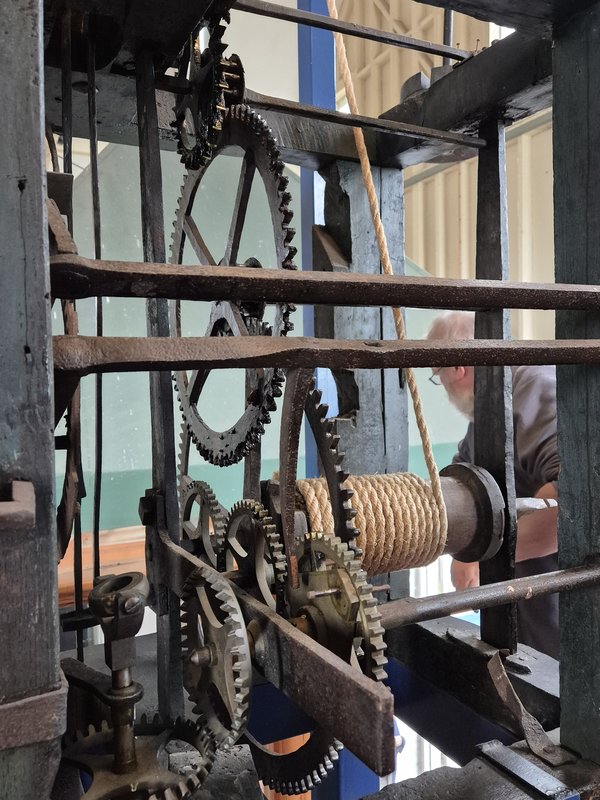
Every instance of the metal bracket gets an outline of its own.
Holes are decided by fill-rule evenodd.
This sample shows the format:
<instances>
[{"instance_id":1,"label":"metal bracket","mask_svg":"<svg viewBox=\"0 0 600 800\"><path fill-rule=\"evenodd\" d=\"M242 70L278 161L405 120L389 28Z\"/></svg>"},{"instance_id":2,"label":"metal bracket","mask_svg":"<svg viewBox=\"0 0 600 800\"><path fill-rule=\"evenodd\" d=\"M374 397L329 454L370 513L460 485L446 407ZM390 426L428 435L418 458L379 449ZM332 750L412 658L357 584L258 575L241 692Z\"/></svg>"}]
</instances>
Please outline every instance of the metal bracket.
<instances>
[{"instance_id":1,"label":"metal bracket","mask_svg":"<svg viewBox=\"0 0 600 800\"><path fill-rule=\"evenodd\" d=\"M556 777L530 761L514 750L495 740L477 746L483 757L494 765L518 780L529 789L542 797L554 800L580 800L580 792L570 789Z\"/></svg>"},{"instance_id":2,"label":"metal bracket","mask_svg":"<svg viewBox=\"0 0 600 800\"><path fill-rule=\"evenodd\" d=\"M575 756L564 749L553 743L537 719L525 709L514 689L505 670L500 653L498 652L488 661L488 671L498 694L513 717L517 721L529 748L539 758L551 766L557 766L576 761Z\"/></svg>"},{"instance_id":3,"label":"metal bracket","mask_svg":"<svg viewBox=\"0 0 600 800\"><path fill-rule=\"evenodd\" d=\"M10 531L31 530L35 525L35 490L32 482L16 480L11 482L11 499L0 502L0 531Z\"/></svg>"},{"instance_id":4,"label":"metal bracket","mask_svg":"<svg viewBox=\"0 0 600 800\"><path fill-rule=\"evenodd\" d=\"M0 751L56 739L62 736L66 728L67 696L68 684L61 671L61 684L58 689L41 694L27 697L8 703L0 704Z\"/></svg>"}]
</instances>

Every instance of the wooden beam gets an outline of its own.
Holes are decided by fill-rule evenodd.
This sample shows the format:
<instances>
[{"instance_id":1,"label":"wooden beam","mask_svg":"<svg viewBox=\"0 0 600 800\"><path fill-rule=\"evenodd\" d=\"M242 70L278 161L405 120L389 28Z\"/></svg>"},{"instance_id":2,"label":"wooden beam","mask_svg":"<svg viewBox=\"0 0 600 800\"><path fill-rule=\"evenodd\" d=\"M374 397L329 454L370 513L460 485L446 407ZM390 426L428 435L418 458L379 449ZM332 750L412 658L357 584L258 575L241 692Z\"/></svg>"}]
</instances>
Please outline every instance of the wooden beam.
<instances>
[{"instance_id":1,"label":"wooden beam","mask_svg":"<svg viewBox=\"0 0 600 800\"><path fill-rule=\"evenodd\" d=\"M387 119L422 125L440 130L451 130L474 134L483 120L500 113L506 121L516 121L551 105L552 95L552 42L542 38L531 38L520 33L514 33L461 64L436 82L425 92L393 108L382 116ZM395 158L403 165L430 160L435 153L422 146L416 151L409 142L384 138L380 133L378 143L381 159L387 161ZM472 156L472 150L455 152L457 158Z\"/></svg>"},{"instance_id":2,"label":"wooden beam","mask_svg":"<svg viewBox=\"0 0 600 800\"><path fill-rule=\"evenodd\" d=\"M600 4L570 21L554 44L555 85L553 110L555 241L556 276L558 280L567 276L582 283L600 285L600 231L595 221L600 213L600 96L592 89L600 79ZM561 568L579 564L588 554L600 552L600 517L597 510L600 493L600 438L598 430L598 417L600 406L600 370L590 366L580 370L564 367L557 370L558 441L561 467L559 479L559 564ZM585 757L600 762L600 686L598 667L600 659L600 589L589 589L560 595L561 743ZM593 340L600 337L600 317L596 315L559 313L555 330L559 339L575 335Z\"/></svg>"},{"instance_id":3,"label":"wooden beam","mask_svg":"<svg viewBox=\"0 0 600 800\"><path fill-rule=\"evenodd\" d=\"M553 9L553 0L528 0L524 2L520 0L415 0L418 2L455 11L485 21L512 28L532 34L550 35L552 29Z\"/></svg>"}]
</instances>

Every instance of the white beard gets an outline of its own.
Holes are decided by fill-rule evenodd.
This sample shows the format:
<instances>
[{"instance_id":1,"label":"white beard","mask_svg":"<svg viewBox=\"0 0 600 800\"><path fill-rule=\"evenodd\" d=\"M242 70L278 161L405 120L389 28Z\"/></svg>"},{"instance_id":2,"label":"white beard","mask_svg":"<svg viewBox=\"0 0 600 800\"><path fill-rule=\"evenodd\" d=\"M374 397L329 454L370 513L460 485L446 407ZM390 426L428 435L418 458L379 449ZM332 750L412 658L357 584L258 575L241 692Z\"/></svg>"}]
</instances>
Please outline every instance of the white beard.
<instances>
[{"instance_id":1,"label":"white beard","mask_svg":"<svg viewBox=\"0 0 600 800\"><path fill-rule=\"evenodd\" d=\"M474 395L471 393L467 395L457 394L449 394L450 401L460 413L464 415L470 422L474 422Z\"/></svg>"}]
</instances>

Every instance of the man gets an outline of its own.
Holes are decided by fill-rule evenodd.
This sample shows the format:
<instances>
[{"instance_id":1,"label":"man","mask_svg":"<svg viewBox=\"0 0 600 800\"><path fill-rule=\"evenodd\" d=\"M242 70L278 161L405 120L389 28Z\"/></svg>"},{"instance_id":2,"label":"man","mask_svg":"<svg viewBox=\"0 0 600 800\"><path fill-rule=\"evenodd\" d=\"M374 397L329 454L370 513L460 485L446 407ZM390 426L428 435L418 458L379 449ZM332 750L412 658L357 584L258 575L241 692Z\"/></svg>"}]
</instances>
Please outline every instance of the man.
<instances>
[{"instance_id":1,"label":"man","mask_svg":"<svg viewBox=\"0 0 600 800\"><path fill-rule=\"evenodd\" d=\"M556 432L556 374L554 366L523 366L512 368L515 476L516 496L556 499L559 467ZM557 548L557 507L533 513L520 519L518 524L516 552L516 577L533 575L558 569ZM517 603L519 641L558 659L558 594ZM460 443L454 462L473 462L474 442L474 368L469 366L435 368L430 380L444 387L450 400L469 420L466 436ZM426 337L431 340L467 340L474 338L474 314L470 312L450 312L436 317ZM479 565L452 561L451 581L457 590L479 585Z\"/></svg>"}]
</instances>

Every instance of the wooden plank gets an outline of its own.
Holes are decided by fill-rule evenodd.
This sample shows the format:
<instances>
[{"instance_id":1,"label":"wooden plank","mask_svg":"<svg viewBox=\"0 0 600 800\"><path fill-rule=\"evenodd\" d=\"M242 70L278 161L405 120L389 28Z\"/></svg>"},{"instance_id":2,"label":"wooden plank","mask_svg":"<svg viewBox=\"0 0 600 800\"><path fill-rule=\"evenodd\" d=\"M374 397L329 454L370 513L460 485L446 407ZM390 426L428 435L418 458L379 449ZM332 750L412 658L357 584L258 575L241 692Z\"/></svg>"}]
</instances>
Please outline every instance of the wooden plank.
<instances>
[{"instance_id":1,"label":"wooden plank","mask_svg":"<svg viewBox=\"0 0 600 800\"><path fill-rule=\"evenodd\" d=\"M56 531L54 497L54 457L52 397L47 221L44 200L44 116L41 92L43 81L41 70L42 12L41 1L18 0L0 4L0 106L11 111L11 123L4 126L0 141L0 273L2 280L0 307L0 493L5 500L12 480L30 481L35 489L36 523L32 529L1 532L0 581L2 588L2 608L0 614L0 704L57 690L60 685L56 588ZM0 751L0 798L49 797L60 750L59 741Z\"/></svg>"},{"instance_id":2,"label":"wooden plank","mask_svg":"<svg viewBox=\"0 0 600 800\"><path fill-rule=\"evenodd\" d=\"M600 79L600 5L573 19L555 43L554 64L556 77L554 91L554 186L556 277L560 280L567 276L582 283L600 284L600 231L595 221L600 213L600 97L590 89ZM600 406L600 371L597 367L563 368L557 369L558 437L561 468L559 478L559 566L566 567L578 564L589 554L600 552L600 517L597 510L600 493L600 438L598 434L598 417ZM590 589L560 596L561 707L561 742L584 757L600 762L600 685L599 681L600 639L597 622L600 617L600 590ZM559 313L556 324L557 338L575 335L593 339L600 337L600 317L593 315Z\"/></svg>"},{"instance_id":3,"label":"wooden plank","mask_svg":"<svg viewBox=\"0 0 600 800\"><path fill-rule=\"evenodd\" d=\"M384 118L443 129L474 133L484 118L500 112L505 120L516 121L551 105L552 98L552 42L546 39L529 37L520 33L514 33L465 62L437 81L425 92L393 108L384 114ZM430 160L427 152L410 150L410 143L379 136L379 146L382 160L388 161L395 158L404 165ZM463 158L473 151L458 152L455 157Z\"/></svg>"},{"instance_id":4,"label":"wooden plank","mask_svg":"<svg viewBox=\"0 0 600 800\"><path fill-rule=\"evenodd\" d=\"M514 557L516 541L516 524L512 403L512 375L509 367L475 369L474 463L488 470L501 488L506 506L503 545L494 557L480 564L480 576L482 584L508 580L514 576ZM476 278L504 280L508 278L508 228L504 124L501 120L492 119L482 125L481 130L487 136L488 146L479 156L478 174ZM481 610L481 638L496 647L513 651L517 648L516 604ZM493 338L505 340L510 339L510 317L508 311L498 310L475 314L475 338Z\"/></svg>"},{"instance_id":5,"label":"wooden plank","mask_svg":"<svg viewBox=\"0 0 600 800\"><path fill-rule=\"evenodd\" d=\"M215 337L165 338L57 336L53 338L55 369L81 376L97 372L122 372L205 368L209 369L254 368L271 366L342 369L373 369L462 365L583 364L600 364L600 340L547 340L525 341L483 340L457 343L414 340L396 341L340 341L302 337Z\"/></svg>"},{"instance_id":6,"label":"wooden plank","mask_svg":"<svg viewBox=\"0 0 600 800\"><path fill-rule=\"evenodd\" d=\"M343 306L397 306L419 308L485 309L494 308L525 308L599 311L600 307L600 287L587 285L523 283L479 279L475 280L371 274L349 271L345 255L331 237L324 237L318 227L316 240L317 254L313 270L301 271L250 268L233 266L194 266L97 260L76 256L56 256L51 259L52 295L64 299L79 299L92 296L166 298L194 300L257 300Z\"/></svg>"},{"instance_id":7,"label":"wooden plank","mask_svg":"<svg viewBox=\"0 0 600 800\"><path fill-rule=\"evenodd\" d=\"M427 0L427 5L446 8L484 21L491 22L506 27L515 28L528 33L550 35L552 27L553 11L553 0L529 0L525 3L520 0ZM426 0L417 0L418 3Z\"/></svg>"}]
</instances>

